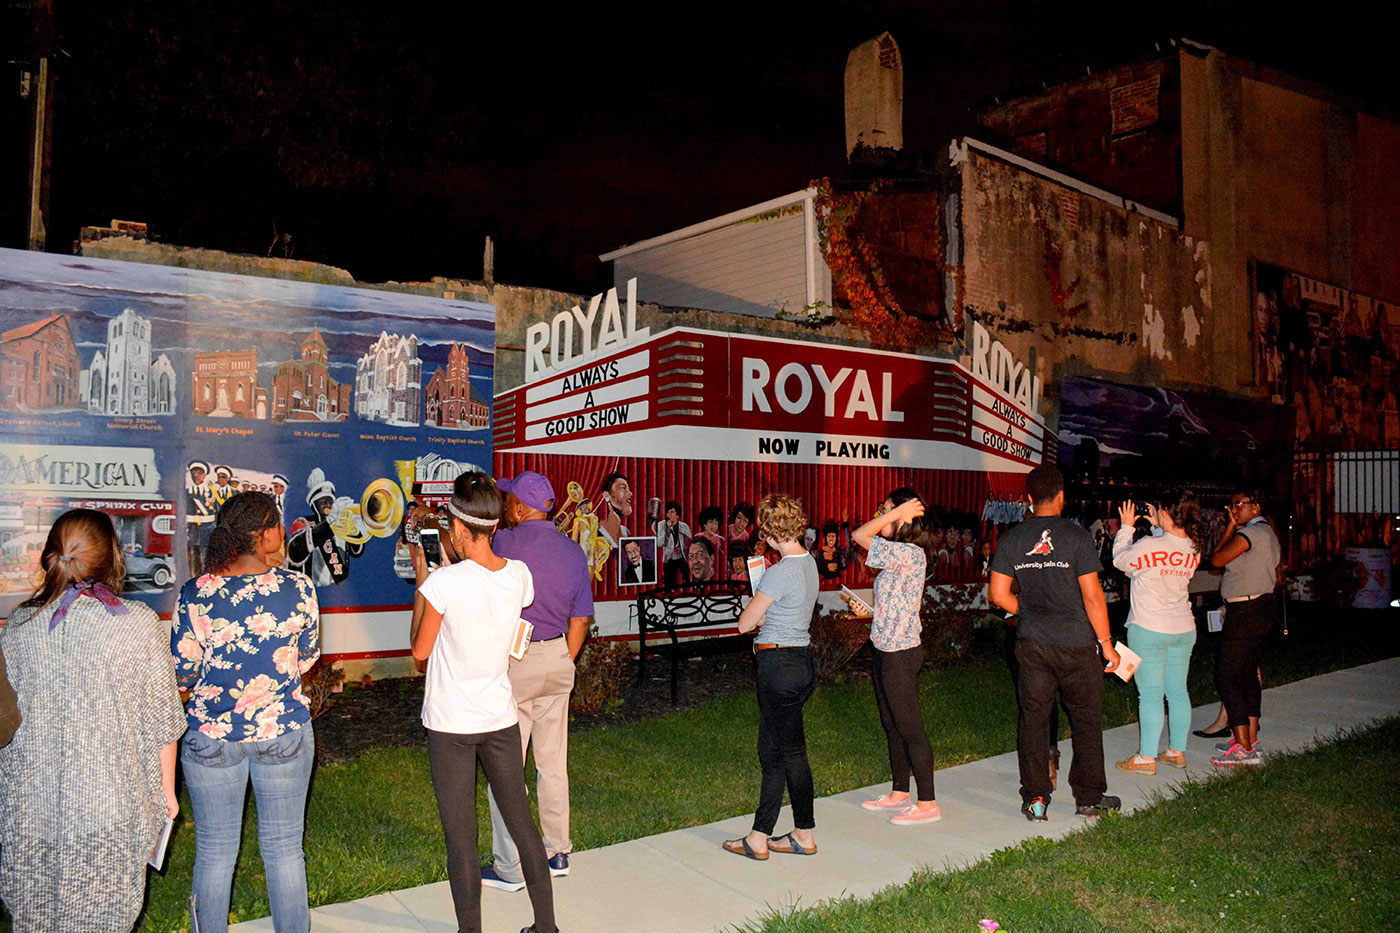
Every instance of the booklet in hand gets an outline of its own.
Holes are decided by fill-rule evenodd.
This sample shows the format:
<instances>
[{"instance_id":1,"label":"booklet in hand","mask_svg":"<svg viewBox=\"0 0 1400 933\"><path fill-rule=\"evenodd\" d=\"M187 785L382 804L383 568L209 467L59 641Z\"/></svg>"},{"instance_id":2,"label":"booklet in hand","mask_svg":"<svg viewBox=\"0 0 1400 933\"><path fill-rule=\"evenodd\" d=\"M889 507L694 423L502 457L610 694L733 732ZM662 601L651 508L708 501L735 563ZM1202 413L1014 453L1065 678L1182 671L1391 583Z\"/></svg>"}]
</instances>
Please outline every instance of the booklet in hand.
<instances>
[{"instance_id":1,"label":"booklet in hand","mask_svg":"<svg viewBox=\"0 0 1400 933\"><path fill-rule=\"evenodd\" d=\"M765 559L761 556L751 556L746 559L746 567L751 586L751 593L756 594L766 566Z\"/></svg>"},{"instance_id":2,"label":"booklet in hand","mask_svg":"<svg viewBox=\"0 0 1400 933\"><path fill-rule=\"evenodd\" d=\"M842 585L839 595L842 600L846 602L854 614L860 617L873 617L873 608L846 586Z\"/></svg>"},{"instance_id":3,"label":"booklet in hand","mask_svg":"<svg viewBox=\"0 0 1400 933\"><path fill-rule=\"evenodd\" d=\"M510 657L518 660L523 659L529 647L534 625L521 617L511 640Z\"/></svg>"},{"instance_id":4,"label":"booklet in hand","mask_svg":"<svg viewBox=\"0 0 1400 933\"><path fill-rule=\"evenodd\" d=\"M1119 664L1112 672L1125 682L1129 681L1141 663L1141 657L1120 641L1113 646L1120 659Z\"/></svg>"},{"instance_id":5,"label":"booklet in hand","mask_svg":"<svg viewBox=\"0 0 1400 933\"><path fill-rule=\"evenodd\" d=\"M173 827L173 818L166 817L164 825L148 860L149 866L157 871L163 871L166 854Z\"/></svg>"}]
</instances>

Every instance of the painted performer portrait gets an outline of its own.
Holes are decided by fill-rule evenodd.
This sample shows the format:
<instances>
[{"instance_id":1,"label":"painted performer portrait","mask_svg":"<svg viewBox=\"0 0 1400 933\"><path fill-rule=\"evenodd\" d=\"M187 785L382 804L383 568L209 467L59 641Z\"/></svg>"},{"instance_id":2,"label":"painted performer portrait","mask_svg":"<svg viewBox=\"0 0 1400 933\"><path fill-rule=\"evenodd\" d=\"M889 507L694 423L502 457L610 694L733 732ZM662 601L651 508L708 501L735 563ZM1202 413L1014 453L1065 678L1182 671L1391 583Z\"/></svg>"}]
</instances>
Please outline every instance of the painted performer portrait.
<instances>
[{"instance_id":1,"label":"painted performer portrait","mask_svg":"<svg viewBox=\"0 0 1400 933\"><path fill-rule=\"evenodd\" d=\"M656 539L651 537L632 537L622 539L621 557L618 563L619 571L619 586L654 585L657 581L656 550Z\"/></svg>"},{"instance_id":2,"label":"painted performer portrait","mask_svg":"<svg viewBox=\"0 0 1400 933\"><path fill-rule=\"evenodd\" d=\"M287 543L288 568L307 574L318 587L341 583L348 577L350 568L349 559L360 556L364 550L364 543L347 542L339 536L333 524L337 501L335 484L326 478L321 468L317 467L308 475L308 490L305 500L312 513L296 519L289 529Z\"/></svg>"}]
</instances>

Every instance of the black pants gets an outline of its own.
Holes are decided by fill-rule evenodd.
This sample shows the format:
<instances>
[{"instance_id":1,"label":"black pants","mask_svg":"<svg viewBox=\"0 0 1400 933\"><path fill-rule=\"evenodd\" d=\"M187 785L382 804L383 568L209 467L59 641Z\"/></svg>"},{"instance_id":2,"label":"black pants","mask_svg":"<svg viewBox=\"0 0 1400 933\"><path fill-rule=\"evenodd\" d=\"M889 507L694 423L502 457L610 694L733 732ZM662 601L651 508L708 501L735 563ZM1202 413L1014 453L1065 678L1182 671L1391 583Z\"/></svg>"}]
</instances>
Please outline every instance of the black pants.
<instances>
[{"instance_id":1,"label":"black pants","mask_svg":"<svg viewBox=\"0 0 1400 933\"><path fill-rule=\"evenodd\" d=\"M815 687L815 666L808 647L760 650L755 657L759 721L757 748L762 774L760 802L755 814L753 830L766 834L773 833L782 804L785 786L792 806L795 829L815 828L813 781L807 756L802 709Z\"/></svg>"},{"instance_id":2,"label":"black pants","mask_svg":"<svg viewBox=\"0 0 1400 933\"><path fill-rule=\"evenodd\" d=\"M1016 691L1016 695L1019 709L1020 695L1020 665L1016 655L1016 646L1018 641L1013 630L1004 640L1004 654ZM1049 705L1047 724L1048 723L1050 754L1057 752L1060 728L1060 703L1053 697Z\"/></svg>"},{"instance_id":3,"label":"black pants","mask_svg":"<svg viewBox=\"0 0 1400 933\"><path fill-rule=\"evenodd\" d=\"M1077 806L1099 804L1107 787L1103 756L1102 725L1102 699L1104 666L1096 645L1068 647L1017 638L1016 655L1019 665L1018 694L1020 709L1018 725L1018 759L1023 803L1040 796L1050 801L1051 789L1048 771L1050 736L1047 731L1048 711L1058 689L1072 728L1072 761L1068 779Z\"/></svg>"},{"instance_id":4,"label":"black pants","mask_svg":"<svg viewBox=\"0 0 1400 933\"><path fill-rule=\"evenodd\" d=\"M921 645L893 652L873 650L872 679L881 722L887 737L893 791L907 793L910 788L911 771L917 781L919 801L935 800L934 783L935 766L933 752L922 723L918 694L918 675L924 659L924 649Z\"/></svg>"},{"instance_id":5,"label":"black pants","mask_svg":"<svg viewBox=\"0 0 1400 933\"><path fill-rule=\"evenodd\" d=\"M430 772L446 842L448 874L459 933L475 933L481 929L480 893L481 889L480 860L477 847L476 793L477 760L481 763L502 816L521 853L521 864L534 914L535 928L541 933L556 933L551 880L544 844L529 810L519 727L515 724L505 729L477 734L442 733L427 729Z\"/></svg>"},{"instance_id":6,"label":"black pants","mask_svg":"<svg viewBox=\"0 0 1400 933\"><path fill-rule=\"evenodd\" d=\"M1258 677L1264 639L1277 618L1277 604L1273 593L1268 593L1252 600L1225 604L1225 619L1218 650L1215 678L1216 687L1227 712L1229 726L1248 726L1249 718L1260 716L1261 686Z\"/></svg>"}]
</instances>

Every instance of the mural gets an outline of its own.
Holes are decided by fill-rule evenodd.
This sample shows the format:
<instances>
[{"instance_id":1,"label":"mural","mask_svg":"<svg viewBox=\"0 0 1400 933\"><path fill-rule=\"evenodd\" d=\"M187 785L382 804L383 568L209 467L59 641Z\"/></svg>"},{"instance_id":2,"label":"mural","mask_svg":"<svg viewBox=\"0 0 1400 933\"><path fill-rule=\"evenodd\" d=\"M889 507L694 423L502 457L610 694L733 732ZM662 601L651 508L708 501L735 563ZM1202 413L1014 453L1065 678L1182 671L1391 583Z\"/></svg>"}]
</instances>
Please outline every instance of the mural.
<instances>
[{"instance_id":1,"label":"mural","mask_svg":"<svg viewBox=\"0 0 1400 933\"><path fill-rule=\"evenodd\" d=\"M177 268L0 250L0 617L30 593L47 528L65 509L84 504L112 515L127 554L128 589L163 613L173 609L174 590L185 577L203 571L204 548L220 505L237 492L256 490L275 496L288 529L288 564L313 576L328 620L329 652L387 648L367 622L389 609L405 616L412 590L403 580L402 520L411 496L439 496L461 470L490 467L489 408L469 405L490 393L494 362L494 309L487 305L387 292L209 273ZM422 367L427 364L452 377L446 396L468 401L449 411L450 432L423 420Z\"/></svg>"},{"instance_id":2,"label":"mural","mask_svg":"<svg viewBox=\"0 0 1400 933\"><path fill-rule=\"evenodd\" d=\"M1394 303L1361 294L1270 265L1255 262L1252 267L1253 350L1256 378L1275 401L1291 403L1296 413L1295 438L1300 445L1340 450L1400 445L1400 316Z\"/></svg>"}]
</instances>

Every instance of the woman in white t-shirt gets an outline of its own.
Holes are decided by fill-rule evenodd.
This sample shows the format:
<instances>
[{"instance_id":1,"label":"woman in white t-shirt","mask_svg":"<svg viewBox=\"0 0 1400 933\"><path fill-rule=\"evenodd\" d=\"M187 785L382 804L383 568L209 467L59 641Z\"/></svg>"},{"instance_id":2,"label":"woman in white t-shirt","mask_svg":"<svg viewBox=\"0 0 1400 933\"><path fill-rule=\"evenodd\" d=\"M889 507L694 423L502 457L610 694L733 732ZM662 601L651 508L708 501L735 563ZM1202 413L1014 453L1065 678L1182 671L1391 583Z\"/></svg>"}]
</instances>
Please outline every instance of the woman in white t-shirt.
<instances>
[{"instance_id":1,"label":"woman in white t-shirt","mask_svg":"<svg viewBox=\"0 0 1400 933\"><path fill-rule=\"evenodd\" d=\"M1131 582L1127 640L1130 648L1143 658L1135 676L1139 693L1140 748L1137 754L1117 763L1117 768L1128 773L1155 774L1159 762L1179 769L1186 766L1184 751L1190 724L1191 707L1187 687L1190 658L1197 634L1188 594L1189 583L1201 559L1200 507L1193 493L1183 491L1166 496L1160 504L1147 506L1147 516L1153 527L1152 534L1133 543L1136 508L1132 501L1125 502L1120 510L1121 526L1113 542L1113 565L1128 575ZM1163 696L1167 701L1169 734L1167 751L1157 755L1163 724Z\"/></svg>"},{"instance_id":2,"label":"woman in white t-shirt","mask_svg":"<svg viewBox=\"0 0 1400 933\"><path fill-rule=\"evenodd\" d=\"M503 818L518 847L535 919L531 932L556 933L550 875L541 835L530 814L517 709L508 675L509 652L524 608L534 600L532 574L523 562L501 558L491 550L491 537L501 518L501 496L490 476L470 471L458 477L448 508L450 519L448 531L459 561L429 572L419 547L412 548L418 584L412 641L414 658L428 660L422 721L427 731L431 778L445 835L449 879L459 930L481 930L480 901L481 876L477 844L476 803L477 760L481 762Z\"/></svg>"}]
</instances>

